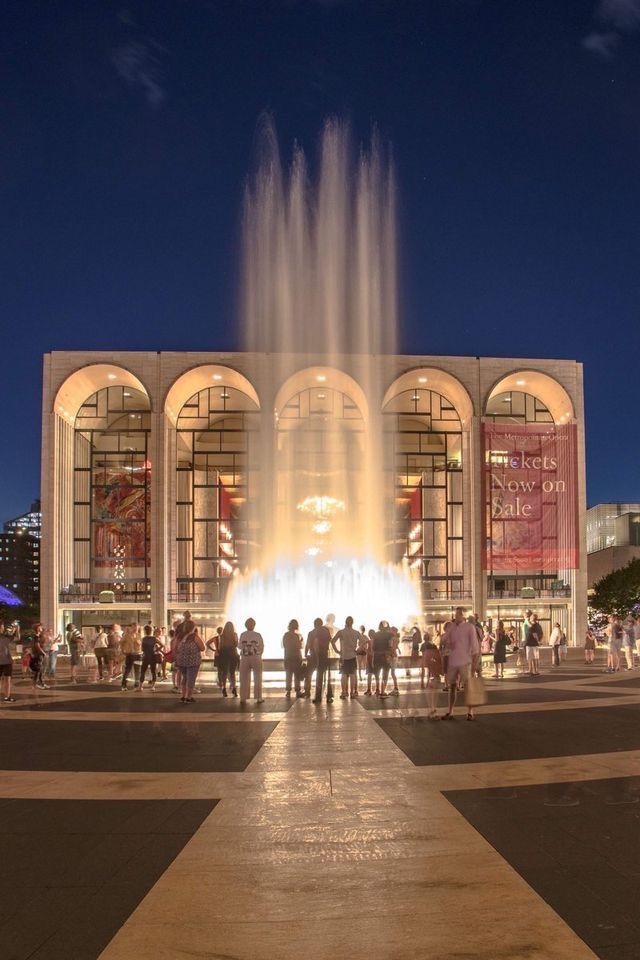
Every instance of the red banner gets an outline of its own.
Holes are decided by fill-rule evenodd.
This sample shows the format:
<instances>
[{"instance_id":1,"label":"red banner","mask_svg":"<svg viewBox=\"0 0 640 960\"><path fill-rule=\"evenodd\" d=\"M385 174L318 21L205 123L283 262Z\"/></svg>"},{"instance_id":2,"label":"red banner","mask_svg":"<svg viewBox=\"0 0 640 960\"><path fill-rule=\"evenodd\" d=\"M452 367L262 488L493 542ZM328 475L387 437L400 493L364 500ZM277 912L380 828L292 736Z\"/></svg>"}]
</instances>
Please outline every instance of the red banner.
<instances>
[{"instance_id":1,"label":"red banner","mask_svg":"<svg viewBox=\"0 0 640 960\"><path fill-rule=\"evenodd\" d=\"M483 448L484 454L483 487L486 510L486 535L484 555L484 569L491 573L561 573L579 566L577 464L576 429L574 424L497 424L488 422L483 424Z\"/></svg>"}]
</instances>

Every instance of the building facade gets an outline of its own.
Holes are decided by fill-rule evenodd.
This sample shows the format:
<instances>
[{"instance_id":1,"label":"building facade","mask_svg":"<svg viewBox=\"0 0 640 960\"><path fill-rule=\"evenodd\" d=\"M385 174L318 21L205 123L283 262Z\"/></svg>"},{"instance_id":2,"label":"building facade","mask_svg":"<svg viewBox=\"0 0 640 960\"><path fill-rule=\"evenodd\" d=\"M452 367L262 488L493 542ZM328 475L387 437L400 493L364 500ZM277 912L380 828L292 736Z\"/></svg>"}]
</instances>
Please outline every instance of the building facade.
<instances>
[{"instance_id":1,"label":"building facade","mask_svg":"<svg viewBox=\"0 0 640 960\"><path fill-rule=\"evenodd\" d=\"M3 531L0 535L0 584L14 593L24 605L32 609L38 607L40 596L40 559L41 517L40 502L36 500L25 514L5 522Z\"/></svg>"},{"instance_id":2,"label":"building facade","mask_svg":"<svg viewBox=\"0 0 640 960\"><path fill-rule=\"evenodd\" d=\"M591 590L598 580L617 569L627 565L631 560L640 558L640 503L608 503L595 505L587 509L586 520L588 586Z\"/></svg>"},{"instance_id":3,"label":"building facade","mask_svg":"<svg viewBox=\"0 0 640 960\"><path fill-rule=\"evenodd\" d=\"M250 506L272 480L274 459L288 429L304 419L320 424L338 421L351 433L353 454L362 456L367 433L380 439L388 457L388 509L381 518L387 560L405 561L421 581L425 620L445 620L459 603L486 619L517 622L528 608L537 609L544 626L559 621L572 639L581 636L586 617L585 469L582 365L572 361L420 356L341 357L338 364L323 356L278 355L276 380L272 355L255 353L55 352L44 357L42 465L42 620L61 629L71 619L84 629L107 621L168 623L174 613L189 607L212 630L224 612L225 595L236 571L255 565L262 533Z\"/></svg>"}]
</instances>

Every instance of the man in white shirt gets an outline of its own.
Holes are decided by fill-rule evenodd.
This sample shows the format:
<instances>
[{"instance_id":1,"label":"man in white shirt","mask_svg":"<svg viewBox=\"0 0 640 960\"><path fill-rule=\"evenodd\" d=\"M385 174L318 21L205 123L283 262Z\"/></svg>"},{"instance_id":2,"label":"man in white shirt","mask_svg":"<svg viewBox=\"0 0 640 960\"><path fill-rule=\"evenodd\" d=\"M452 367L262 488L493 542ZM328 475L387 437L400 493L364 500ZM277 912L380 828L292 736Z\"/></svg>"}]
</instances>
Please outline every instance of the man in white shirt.
<instances>
[{"instance_id":1,"label":"man in white shirt","mask_svg":"<svg viewBox=\"0 0 640 960\"><path fill-rule=\"evenodd\" d=\"M447 658L447 682L449 687L448 702L448 712L441 718L445 720L453 719L453 710L456 700L457 690L460 683L467 683L472 668L480 656L480 647L475 626L465 620L465 611L461 606L455 609L455 615L453 621L449 622L445 630L443 642L443 656ZM468 707L467 720L474 720L473 708Z\"/></svg>"}]
</instances>

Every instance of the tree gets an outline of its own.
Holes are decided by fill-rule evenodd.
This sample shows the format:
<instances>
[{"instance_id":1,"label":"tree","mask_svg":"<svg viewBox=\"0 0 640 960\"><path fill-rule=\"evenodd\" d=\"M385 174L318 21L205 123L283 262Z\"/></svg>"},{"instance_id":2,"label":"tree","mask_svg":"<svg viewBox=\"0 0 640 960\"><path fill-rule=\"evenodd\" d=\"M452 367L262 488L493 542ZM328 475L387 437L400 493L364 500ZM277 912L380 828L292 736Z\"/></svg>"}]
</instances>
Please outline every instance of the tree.
<instances>
[{"instance_id":1,"label":"tree","mask_svg":"<svg viewBox=\"0 0 640 960\"><path fill-rule=\"evenodd\" d=\"M632 560L625 566L613 571L596 582L593 593L590 599L590 606L595 610L605 614L613 614L623 618L627 617L640 603L640 557Z\"/></svg>"}]
</instances>

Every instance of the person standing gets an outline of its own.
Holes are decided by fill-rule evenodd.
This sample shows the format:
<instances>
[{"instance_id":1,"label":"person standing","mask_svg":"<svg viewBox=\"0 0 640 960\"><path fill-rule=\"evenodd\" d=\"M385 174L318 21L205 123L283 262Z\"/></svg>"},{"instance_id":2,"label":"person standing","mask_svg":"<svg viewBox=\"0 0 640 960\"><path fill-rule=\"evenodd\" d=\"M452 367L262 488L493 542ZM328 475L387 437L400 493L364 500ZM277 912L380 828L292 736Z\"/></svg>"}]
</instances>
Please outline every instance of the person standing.
<instances>
[{"instance_id":1,"label":"person standing","mask_svg":"<svg viewBox=\"0 0 640 960\"><path fill-rule=\"evenodd\" d=\"M441 656L439 648L433 641L430 634L425 630L425 638L422 644L421 677L421 688L425 686L424 677L426 672L427 701L428 711L427 718L433 720L437 720L437 698L443 669Z\"/></svg>"},{"instance_id":2,"label":"person standing","mask_svg":"<svg viewBox=\"0 0 640 960\"><path fill-rule=\"evenodd\" d=\"M341 663L341 699L346 699L350 691L351 698L358 698L357 653L361 639L360 633L353 628L353 617L348 616L345 621L345 627L339 630L333 639L334 648L338 651Z\"/></svg>"},{"instance_id":3,"label":"person standing","mask_svg":"<svg viewBox=\"0 0 640 960\"><path fill-rule=\"evenodd\" d=\"M147 669L151 672L150 688L155 690L157 662L156 656L161 650L161 646L159 638L155 633L151 625L147 624L144 628L144 631L141 643L142 655L140 677L140 681L137 690L142 691L144 682L146 677Z\"/></svg>"},{"instance_id":4,"label":"person standing","mask_svg":"<svg viewBox=\"0 0 640 960\"><path fill-rule=\"evenodd\" d=\"M534 676L539 676L539 663L540 649L543 639L543 632L536 613L531 613L528 630L525 639L526 655L529 668L529 675Z\"/></svg>"},{"instance_id":5,"label":"person standing","mask_svg":"<svg viewBox=\"0 0 640 960\"><path fill-rule=\"evenodd\" d=\"M587 627L584 643L585 663L588 664L592 664L595 658L596 644L596 639L593 630L589 627Z\"/></svg>"},{"instance_id":6,"label":"person standing","mask_svg":"<svg viewBox=\"0 0 640 960\"><path fill-rule=\"evenodd\" d=\"M605 631L608 638L608 648L607 667L605 672L609 673L618 672L620 668L620 654L623 638L623 628L619 617L612 615L609 618L609 623Z\"/></svg>"},{"instance_id":7,"label":"person standing","mask_svg":"<svg viewBox=\"0 0 640 960\"><path fill-rule=\"evenodd\" d=\"M628 617L623 626L623 648L627 666L627 670L633 670L633 657L635 645L635 623L632 617Z\"/></svg>"},{"instance_id":8,"label":"person standing","mask_svg":"<svg viewBox=\"0 0 640 960\"><path fill-rule=\"evenodd\" d=\"M84 647L84 638L78 629L73 623L69 623L66 628L67 632L66 642L69 650L71 681L74 685L78 683L77 671L82 662L82 655Z\"/></svg>"},{"instance_id":9,"label":"person standing","mask_svg":"<svg viewBox=\"0 0 640 960\"><path fill-rule=\"evenodd\" d=\"M304 659L306 663L304 683L304 696L308 699L311 695L311 688L313 679L313 675L317 670L317 658L314 645L316 624L319 619L322 627L322 620L318 617L314 622L314 628L308 633L304 651Z\"/></svg>"},{"instance_id":10,"label":"person standing","mask_svg":"<svg viewBox=\"0 0 640 960\"><path fill-rule=\"evenodd\" d=\"M100 681L104 680L104 675L108 668L107 652L108 648L108 637L102 626L96 627L97 633L94 643L94 653L97 661L98 679Z\"/></svg>"},{"instance_id":11,"label":"person standing","mask_svg":"<svg viewBox=\"0 0 640 960\"><path fill-rule=\"evenodd\" d=\"M255 631L256 621L249 617L245 623L245 630L240 636L239 643L241 655L240 664L240 701L243 706L250 695L251 675L253 673L254 692L256 703L260 704L264 702L262 695L262 655L264 651L264 642L261 634Z\"/></svg>"},{"instance_id":12,"label":"person standing","mask_svg":"<svg viewBox=\"0 0 640 960\"><path fill-rule=\"evenodd\" d=\"M291 698L292 681L294 686L296 697L299 698L303 696L301 690L302 656L303 639L299 632L299 625L297 620L293 619L289 622L287 630L283 636L282 641L284 653L285 687L285 698Z\"/></svg>"},{"instance_id":13,"label":"person standing","mask_svg":"<svg viewBox=\"0 0 640 960\"><path fill-rule=\"evenodd\" d=\"M133 625L127 625L124 630L120 645L121 650L125 657L124 670L122 678L122 691L126 692L128 688L127 683L129 675L133 670L134 682L134 691L140 688L140 666L142 651L142 644L140 634L137 626Z\"/></svg>"},{"instance_id":14,"label":"person standing","mask_svg":"<svg viewBox=\"0 0 640 960\"><path fill-rule=\"evenodd\" d=\"M406 674L408 678L411 674L411 667L421 667L422 661L422 649L423 637L419 627L416 623L412 629L411 635L410 662L410 667L408 667Z\"/></svg>"},{"instance_id":15,"label":"person standing","mask_svg":"<svg viewBox=\"0 0 640 960\"><path fill-rule=\"evenodd\" d=\"M474 624L465 621L464 611L463 607L456 607L454 619L447 623L444 634L442 652L447 664L448 710L443 716L442 720L454 720L453 712L458 689L461 684L466 684L480 656L480 643ZM467 709L467 720L473 721L475 717L471 705Z\"/></svg>"},{"instance_id":16,"label":"person standing","mask_svg":"<svg viewBox=\"0 0 640 960\"><path fill-rule=\"evenodd\" d=\"M44 647L45 637L42 624L36 623L33 627L29 640L31 649L29 665L32 675L32 685L41 689L45 689L48 687L44 682L44 675L46 656Z\"/></svg>"},{"instance_id":17,"label":"person standing","mask_svg":"<svg viewBox=\"0 0 640 960\"><path fill-rule=\"evenodd\" d=\"M381 698L389 697L386 691L392 655L392 642L393 636L387 621L383 620L379 625L379 629L374 635L372 643L373 647L373 672L375 679L375 695Z\"/></svg>"},{"instance_id":18,"label":"person standing","mask_svg":"<svg viewBox=\"0 0 640 960\"><path fill-rule=\"evenodd\" d=\"M373 659L373 642L375 635L375 630L370 629L367 634L365 647L366 653L366 664L367 686L365 693L368 697L372 695L372 683L374 678Z\"/></svg>"},{"instance_id":19,"label":"person standing","mask_svg":"<svg viewBox=\"0 0 640 960\"><path fill-rule=\"evenodd\" d=\"M237 698L236 673L238 666L238 637L232 622L226 622L219 637L218 646L218 656L222 695L227 698L227 679L233 696Z\"/></svg>"},{"instance_id":20,"label":"person standing","mask_svg":"<svg viewBox=\"0 0 640 960\"><path fill-rule=\"evenodd\" d=\"M333 693L331 681L329 653L332 642L330 630L323 622L318 616L314 621L314 628L310 633L306 643L312 652L315 664L316 676L315 696L312 702L316 704L321 704L325 678L325 674L327 679L326 694L327 703L331 703L333 699ZM310 686L310 676L308 680Z\"/></svg>"},{"instance_id":21,"label":"person standing","mask_svg":"<svg viewBox=\"0 0 640 960\"><path fill-rule=\"evenodd\" d=\"M552 649L553 658L552 662L554 667L560 667L560 646L562 633L561 628L559 623L555 623L551 632L549 639L549 643Z\"/></svg>"},{"instance_id":22,"label":"person standing","mask_svg":"<svg viewBox=\"0 0 640 960\"><path fill-rule=\"evenodd\" d=\"M360 636L357 653L358 680L362 680L362 674L364 670L366 673L366 659L367 637L365 625L360 625Z\"/></svg>"},{"instance_id":23,"label":"person standing","mask_svg":"<svg viewBox=\"0 0 640 960\"><path fill-rule=\"evenodd\" d=\"M190 614L185 614L185 618L177 631L176 662L180 672L181 692L181 703L194 703L193 693L205 645Z\"/></svg>"},{"instance_id":24,"label":"person standing","mask_svg":"<svg viewBox=\"0 0 640 960\"><path fill-rule=\"evenodd\" d=\"M109 683L113 682L119 672L119 664L122 656L120 647L122 632L119 624L113 624L107 635L106 662Z\"/></svg>"},{"instance_id":25,"label":"person standing","mask_svg":"<svg viewBox=\"0 0 640 960\"><path fill-rule=\"evenodd\" d=\"M13 659L11 646L15 641L15 637L6 630L4 623L0 623L0 692L3 702L12 703L17 701L11 694L11 687L13 668Z\"/></svg>"},{"instance_id":26,"label":"person standing","mask_svg":"<svg viewBox=\"0 0 640 960\"><path fill-rule=\"evenodd\" d=\"M504 679L504 667L507 657L507 650L509 643L509 637L504 628L504 624L501 619L497 625L493 647L493 659L495 675L495 679Z\"/></svg>"}]
</instances>

